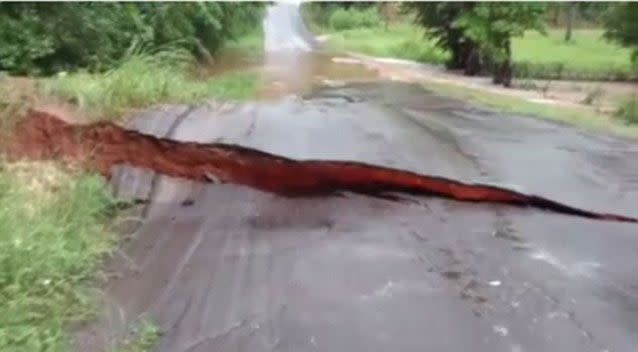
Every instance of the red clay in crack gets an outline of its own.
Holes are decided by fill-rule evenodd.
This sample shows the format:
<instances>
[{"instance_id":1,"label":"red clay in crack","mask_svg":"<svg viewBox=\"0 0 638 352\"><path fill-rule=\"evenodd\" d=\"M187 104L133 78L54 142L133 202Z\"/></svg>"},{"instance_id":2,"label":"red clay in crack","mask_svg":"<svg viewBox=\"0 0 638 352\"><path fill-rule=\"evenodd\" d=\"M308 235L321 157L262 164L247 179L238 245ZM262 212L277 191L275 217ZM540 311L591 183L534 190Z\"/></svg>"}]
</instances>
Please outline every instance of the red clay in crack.
<instances>
[{"instance_id":1,"label":"red clay in crack","mask_svg":"<svg viewBox=\"0 0 638 352\"><path fill-rule=\"evenodd\" d=\"M381 195L387 192L404 192L414 194L430 194L462 201L505 203L521 206L531 206L562 213L603 220L630 222L638 222L638 219L612 214L597 213L568 206L545 198L487 185L462 183L454 180L430 176L355 162L320 160L295 160L239 146L223 144L203 144L192 142L182 142L158 138L122 128L112 123L102 122L89 125L73 125L47 113L32 111L27 118L17 125L15 137L9 144L8 155L12 158L50 159L57 158L85 161L108 178L112 165L121 164L150 169L162 174L205 182L217 180L226 183L240 184L266 191L292 196L331 194L340 191L350 191L374 195Z\"/></svg>"}]
</instances>

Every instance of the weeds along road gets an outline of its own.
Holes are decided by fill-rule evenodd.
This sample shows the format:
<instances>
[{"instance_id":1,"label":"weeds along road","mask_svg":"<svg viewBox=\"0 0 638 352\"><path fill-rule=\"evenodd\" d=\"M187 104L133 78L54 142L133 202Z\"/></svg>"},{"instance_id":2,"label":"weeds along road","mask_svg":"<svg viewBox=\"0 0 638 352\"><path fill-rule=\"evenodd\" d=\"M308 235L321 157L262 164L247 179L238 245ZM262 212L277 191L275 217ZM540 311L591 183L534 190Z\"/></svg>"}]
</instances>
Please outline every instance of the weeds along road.
<instances>
[{"instance_id":1,"label":"weeds along road","mask_svg":"<svg viewBox=\"0 0 638 352\"><path fill-rule=\"evenodd\" d=\"M120 277L111 281L107 289L108 304L102 320L79 337L86 349L121 330L146 313L164 330L157 351L459 351L632 351L638 343L638 260L638 227L634 224L604 222L511 206L463 203L431 197L411 197L401 202L350 194L337 197L288 198L241 186L199 183L171 178L143 170L120 166L111 180L119 197L149 199L149 204L130 210L143 221L128 226L132 240L126 243L111 265ZM589 134L576 129L524 117L503 116L434 94L415 85L387 82L371 82L314 90L304 96L257 103L166 107L144 112L132 121L131 127L145 133L182 141L233 143L297 159L329 159L359 161L466 181L492 183L520 189L585 209L635 216L638 209L638 143L609 136Z\"/></svg>"}]
</instances>

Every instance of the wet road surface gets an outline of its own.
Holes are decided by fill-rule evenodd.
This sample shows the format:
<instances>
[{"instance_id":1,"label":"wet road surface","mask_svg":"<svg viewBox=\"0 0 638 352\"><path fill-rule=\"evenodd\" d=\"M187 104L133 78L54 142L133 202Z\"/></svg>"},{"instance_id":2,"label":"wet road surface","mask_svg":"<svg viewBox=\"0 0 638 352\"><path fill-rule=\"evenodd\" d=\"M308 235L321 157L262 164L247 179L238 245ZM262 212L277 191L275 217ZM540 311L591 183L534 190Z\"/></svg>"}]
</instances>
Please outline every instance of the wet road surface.
<instances>
[{"instance_id":1,"label":"wet road surface","mask_svg":"<svg viewBox=\"0 0 638 352\"><path fill-rule=\"evenodd\" d=\"M632 351L638 342L638 260L638 228L631 224L602 222L500 205L478 205L426 197L413 197L410 202L396 202L357 195L341 197L287 198L239 186L200 184L121 166L112 179L119 197L150 198L150 204L130 216L143 218L141 222L130 221L131 239L116 257L112 269L120 275L107 289L108 305L100 334L122 331L144 313L165 330L157 351L421 351L425 348L438 351ZM353 160L455 178L517 187L583 208L633 215L638 207L638 156L635 143L522 117L508 117L477 109L411 85L381 82L320 89L302 98L256 103L161 108L143 114L133 121L133 127L144 132L180 140L235 143L294 158Z\"/></svg>"},{"instance_id":2,"label":"wet road surface","mask_svg":"<svg viewBox=\"0 0 638 352\"><path fill-rule=\"evenodd\" d=\"M143 315L158 323L164 332L156 351L467 351L635 351L638 344L638 225L598 221L503 205L462 203L433 197L411 197L401 202L350 194L340 197L287 198L241 186L206 184L172 178L125 166L115 169L112 184L120 199L147 199L150 203L131 208L119 227L129 237L109 266L117 278L108 282L104 318L80 334L80 351L112 343ZM257 102L163 107L143 112L130 125L141 132L183 141L233 143L296 159L325 159L357 161L472 182L492 183L539 195L585 209L638 216L638 143L534 119L497 114L440 96L415 85L379 81L318 88L305 95ZM287 45L300 50L294 55L265 55L266 66L285 93L308 87L308 75L321 82L316 67L301 40L274 40L287 34L265 24L272 35L266 46ZM285 18L289 26L299 26L298 18ZM272 16L286 17L290 13L279 9Z\"/></svg>"}]
</instances>

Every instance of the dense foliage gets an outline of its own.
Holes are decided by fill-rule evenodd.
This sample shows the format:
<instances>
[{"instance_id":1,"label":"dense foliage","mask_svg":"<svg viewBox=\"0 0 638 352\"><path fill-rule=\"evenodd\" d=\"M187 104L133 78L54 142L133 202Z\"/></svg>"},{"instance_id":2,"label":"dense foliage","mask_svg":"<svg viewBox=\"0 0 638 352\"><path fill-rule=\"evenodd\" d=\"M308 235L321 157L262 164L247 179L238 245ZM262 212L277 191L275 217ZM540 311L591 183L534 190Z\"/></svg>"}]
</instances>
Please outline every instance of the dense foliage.
<instances>
[{"instance_id":1,"label":"dense foliage","mask_svg":"<svg viewBox=\"0 0 638 352\"><path fill-rule=\"evenodd\" d=\"M437 2L425 2L421 3L405 3L405 8L409 11L416 11L416 23L423 27L426 31L426 35L434 39L438 46L449 51L451 55L447 65L448 69L464 69L466 74L471 75L478 73L479 68L477 44L465 35L464 29L455 25L455 22L464 11L469 11L476 3L460 2L451 2L447 3Z\"/></svg>"},{"instance_id":2,"label":"dense foliage","mask_svg":"<svg viewBox=\"0 0 638 352\"><path fill-rule=\"evenodd\" d=\"M377 3L373 2L360 2L345 1L341 2L305 2L302 7L302 12L306 20L312 25L316 25L322 27L333 27L334 22L338 28L344 22L347 29L355 28L350 24L357 23L362 23L366 27L370 27L371 20L363 18L362 16L370 17L371 16L375 17L375 20L380 21L377 11ZM362 15L361 12L367 12L367 15Z\"/></svg>"},{"instance_id":3,"label":"dense foliage","mask_svg":"<svg viewBox=\"0 0 638 352\"><path fill-rule=\"evenodd\" d=\"M331 29L338 30L345 30L357 28L371 28L380 26L382 22L376 7L370 7L363 10L359 10L355 8L338 8L329 16L329 25Z\"/></svg>"},{"instance_id":4,"label":"dense foliage","mask_svg":"<svg viewBox=\"0 0 638 352\"><path fill-rule=\"evenodd\" d=\"M462 12L454 23L457 28L461 28L465 36L477 44L481 53L487 60L494 78L494 83L510 86L512 77L512 67L511 37L522 37L524 32L530 29L543 30L543 23L544 5L539 3L497 3L487 2L485 3L478 3L470 9Z\"/></svg>"},{"instance_id":5,"label":"dense foliage","mask_svg":"<svg viewBox=\"0 0 638 352\"><path fill-rule=\"evenodd\" d=\"M0 3L0 69L16 74L49 74L57 71L84 68L94 71L101 71L113 67L129 52L141 48L151 51L169 45L184 48L201 58L213 55L224 43L260 23L262 4L255 3L205 2L175 3Z\"/></svg>"},{"instance_id":6,"label":"dense foliage","mask_svg":"<svg viewBox=\"0 0 638 352\"><path fill-rule=\"evenodd\" d=\"M623 45L633 49L633 53L632 58L634 63L638 68L638 2L625 2L612 4L605 14L606 37Z\"/></svg>"}]
</instances>

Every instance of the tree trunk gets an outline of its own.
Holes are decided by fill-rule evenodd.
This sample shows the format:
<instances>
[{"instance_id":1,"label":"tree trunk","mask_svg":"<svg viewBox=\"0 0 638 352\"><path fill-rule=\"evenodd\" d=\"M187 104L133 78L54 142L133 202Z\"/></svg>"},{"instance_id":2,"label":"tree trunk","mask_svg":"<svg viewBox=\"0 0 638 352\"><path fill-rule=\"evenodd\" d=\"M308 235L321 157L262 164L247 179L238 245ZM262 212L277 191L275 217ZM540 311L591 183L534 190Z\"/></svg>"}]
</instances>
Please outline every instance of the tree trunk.
<instances>
[{"instance_id":1,"label":"tree trunk","mask_svg":"<svg viewBox=\"0 0 638 352\"><path fill-rule=\"evenodd\" d=\"M463 45L459 37L454 36L450 35L450 43L449 47L451 54L450 58L446 64L446 67L451 70L455 70L464 69L465 64L464 59L465 57Z\"/></svg>"},{"instance_id":2,"label":"tree trunk","mask_svg":"<svg viewBox=\"0 0 638 352\"><path fill-rule=\"evenodd\" d=\"M552 16L551 23L554 27L558 26L559 22L560 11L560 7L556 6L552 6Z\"/></svg>"},{"instance_id":3,"label":"tree trunk","mask_svg":"<svg viewBox=\"0 0 638 352\"><path fill-rule=\"evenodd\" d=\"M568 3L567 4L567 9L566 26L565 39L564 37L565 42L569 42L571 40L572 34L573 21L576 7L576 3L572 2Z\"/></svg>"},{"instance_id":4,"label":"tree trunk","mask_svg":"<svg viewBox=\"0 0 638 352\"><path fill-rule=\"evenodd\" d=\"M465 43L466 47L466 52L464 70L464 75L472 76L476 75L480 73L482 69L480 53L478 46L472 41L468 41Z\"/></svg>"},{"instance_id":5,"label":"tree trunk","mask_svg":"<svg viewBox=\"0 0 638 352\"><path fill-rule=\"evenodd\" d=\"M510 87L512 82L512 75L511 52L511 45L509 37L503 45L506 52L506 59L496 64L494 69L493 78L493 84L500 84L506 87Z\"/></svg>"}]
</instances>

